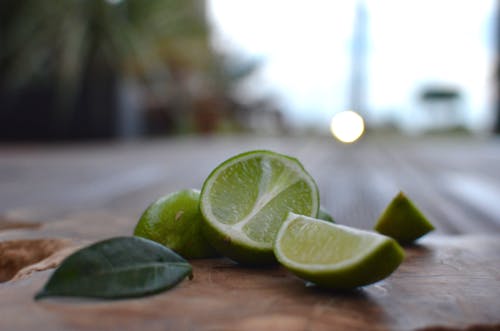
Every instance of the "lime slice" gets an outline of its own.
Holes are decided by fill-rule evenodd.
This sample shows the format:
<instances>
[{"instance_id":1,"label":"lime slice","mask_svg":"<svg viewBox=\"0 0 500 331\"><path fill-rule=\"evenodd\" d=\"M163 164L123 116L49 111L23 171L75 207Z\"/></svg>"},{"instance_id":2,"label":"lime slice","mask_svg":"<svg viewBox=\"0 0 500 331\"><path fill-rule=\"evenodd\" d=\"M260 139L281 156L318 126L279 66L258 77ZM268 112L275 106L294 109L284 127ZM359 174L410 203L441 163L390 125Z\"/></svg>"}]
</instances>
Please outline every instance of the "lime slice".
<instances>
[{"instance_id":1,"label":"lime slice","mask_svg":"<svg viewBox=\"0 0 500 331\"><path fill-rule=\"evenodd\" d=\"M137 224L134 231L135 236L143 237L157 242L174 250L185 258L201 258L212 257L217 255L215 251L204 238L201 230L202 216L199 209L199 199L200 191L192 189L188 189L179 191L163 197L154 202L145 210Z\"/></svg>"},{"instance_id":2,"label":"lime slice","mask_svg":"<svg viewBox=\"0 0 500 331\"><path fill-rule=\"evenodd\" d=\"M275 262L273 251L273 243L278 230L290 211L311 216L316 216L319 208L319 194L316 184L297 159L270 151L264 151L258 150L237 155L220 164L209 176L204 183L201 194L200 203L201 211L205 220L203 229L206 237L219 252L240 263L251 264L266 264Z\"/></svg>"},{"instance_id":3,"label":"lime slice","mask_svg":"<svg viewBox=\"0 0 500 331\"><path fill-rule=\"evenodd\" d=\"M327 210L320 206L320 208L317 217L319 219L334 223L336 223L334 219L331 215Z\"/></svg>"},{"instance_id":4,"label":"lime slice","mask_svg":"<svg viewBox=\"0 0 500 331\"><path fill-rule=\"evenodd\" d=\"M397 242L391 238L379 234L356 229L300 215L291 213L280 229L276 238L274 249L276 257L281 264L300 277L323 287L335 289L349 289L370 284L389 276L400 264L404 257L404 252Z\"/></svg>"},{"instance_id":5,"label":"lime slice","mask_svg":"<svg viewBox=\"0 0 500 331\"><path fill-rule=\"evenodd\" d=\"M407 198L403 192L400 192L391 202L387 207L378 220L375 226L376 231L391 237L403 244L407 244L412 242L431 231L435 228L411 201Z\"/></svg>"}]
</instances>

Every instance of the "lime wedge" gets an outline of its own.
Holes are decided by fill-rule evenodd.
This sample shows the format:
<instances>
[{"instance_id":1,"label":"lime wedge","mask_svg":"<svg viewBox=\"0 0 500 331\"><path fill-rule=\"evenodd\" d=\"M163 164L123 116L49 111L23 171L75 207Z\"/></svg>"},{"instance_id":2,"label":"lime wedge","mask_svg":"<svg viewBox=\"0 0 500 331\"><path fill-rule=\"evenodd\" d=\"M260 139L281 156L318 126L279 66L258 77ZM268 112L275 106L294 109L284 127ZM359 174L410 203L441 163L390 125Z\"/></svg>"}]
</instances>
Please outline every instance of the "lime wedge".
<instances>
[{"instance_id":1,"label":"lime wedge","mask_svg":"<svg viewBox=\"0 0 500 331\"><path fill-rule=\"evenodd\" d=\"M215 251L204 238L201 230L202 216L199 209L199 201L200 191L192 189L186 189L170 194L159 199L153 203L145 210L137 224L134 231L134 235L155 241L174 250L185 258L202 258L213 257L217 255Z\"/></svg>"},{"instance_id":2,"label":"lime wedge","mask_svg":"<svg viewBox=\"0 0 500 331\"><path fill-rule=\"evenodd\" d=\"M335 289L349 289L370 284L389 276L400 264L404 257L404 252L395 240L380 234L356 229L300 215L291 213L280 229L276 238L274 249L276 257L281 264L298 276L323 287Z\"/></svg>"},{"instance_id":3,"label":"lime wedge","mask_svg":"<svg viewBox=\"0 0 500 331\"><path fill-rule=\"evenodd\" d=\"M391 237L403 244L407 244L412 242L431 231L435 228L411 201L407 198L403 192L400 192L389 204L378 220L375 226L375 230L378 232Z\"/></svg>"},{"instance_id":4,"label":"lime wedge","mask_svg":"<svg viewBox=\"0 0 500 331\"><path fill-rule=\"evenodd\" d=\"M200 201L200 208L205 220L203 228L205 236L218 251L228 257L240 263L249 264L267 264L275 262L273 251L273 243L278 230L290 211L311 216L316 216L319 208L319 194L316 184L297 159L270 151L259 150L236 155L219 165L207 178L202 189Z\"/></svg>"}]
</instances>

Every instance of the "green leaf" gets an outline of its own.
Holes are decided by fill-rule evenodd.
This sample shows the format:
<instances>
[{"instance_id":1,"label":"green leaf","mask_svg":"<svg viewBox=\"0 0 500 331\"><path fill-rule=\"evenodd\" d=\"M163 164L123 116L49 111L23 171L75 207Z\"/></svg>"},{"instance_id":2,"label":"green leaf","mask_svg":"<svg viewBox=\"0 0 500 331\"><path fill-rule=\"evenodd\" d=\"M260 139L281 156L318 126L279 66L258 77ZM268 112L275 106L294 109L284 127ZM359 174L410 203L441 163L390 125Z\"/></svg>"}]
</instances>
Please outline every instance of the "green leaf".
<instances>
[{"instance_id":1,"label":"green leaf","mask_svg":"<svg viewBox=\"0 0 500 331\"><path fill-rule=\"evenodd\" d=\"M78 251L67 257L55 271L42 290L36 294L35 299L53 296L67 296L76 297L113 298L138 297L155 293L171 288L188 276L192 277L192 268L188 262L168 248L147 239L136 237L116 237L99 242Z\"/></svg>"}]
</instances>

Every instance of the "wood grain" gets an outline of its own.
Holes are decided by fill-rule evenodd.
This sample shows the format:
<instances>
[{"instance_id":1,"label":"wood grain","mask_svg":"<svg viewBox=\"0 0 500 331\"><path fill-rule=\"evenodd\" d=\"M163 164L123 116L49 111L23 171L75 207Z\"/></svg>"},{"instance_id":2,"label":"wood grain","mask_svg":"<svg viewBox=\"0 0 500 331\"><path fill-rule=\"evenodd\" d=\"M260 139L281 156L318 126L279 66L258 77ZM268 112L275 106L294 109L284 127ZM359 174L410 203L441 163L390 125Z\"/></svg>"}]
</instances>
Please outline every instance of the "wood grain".
<instances>
[{"instance_id":1,"label":"wood grain","mask_svg":"<svg viewBox=\"0 0 500 331\"><path fill-rule=\"evenodd\" d=\"M443 234L460 234L500 232L500 207L494 202L500 194L500 142L496 140L437 139L420 141L401 138L383 139L366 139L355 145L341 145L328 138L295 137L283 138L262 138L251 136L224 138L191 138L138 142L126 144L50 146L0 146L0 214L7 218L36 222L48 222L79 211L102 210L137 217L148 204L160 196L182 188L199 188L208 174L216 165L232 155L251 149L270 149L298 157L316 180L320 189L322 203L342 223L369 229L390 200L400 190L404 190L437 226L437 232Z\"/></svg>"},{"instance_id":2,"label":"wood grain","mask_svg":"<svg viewBox=\"0 0 500 331\"><path fill-rule=\"evenodd\" d=\"M351 146L337 145L331 139L233 137L227 138L190 138L104 145L32 146L0 146L0 221L0 244L6 247L14 242L52 240L65 242L50 260L50 251L34 260L16 280L0 283L0 330L333 330L500 330L500 207L496 202L500 197L500 141L435 139L431 141L393 140L366 140ZM401 267L386 280L353 292L333 292L305 286L303 282L280 267L262 269L241 267L225 259L193 261L195 278L167 292L142 299L113 301L52 299L35 303L32 298L50 275L51 270L39 271L52 266L74 248L109 237L131 234L137 219L147 205L160 196L182 188L199 187L210 170L226 158L236 153L255 148L273 150L297 156L317 181L321 192L322 203L340 223L370 229L391 198L400 190L405 191L436 226L437 230L415 246L405 248L407 256Z\"/></svg>"},{"instance_id":3,"label":"wood grain","mask_svg":"<svg viewBox=\"0 0 500 331\"><path fill-rule=\"evenodd\" d=\"M194 260L194 279L185 281L173 290L141 299L113 301L53 299L37 302L33 301L33 295L43 284L50 272L35 273L28 279L0 284L0 329L5 330L144 330L323 330L411 330L432 326L460 328L473 324L494 326L500 324L499 307L500 286L500 241L489 237L462 236L435 238L406 249L407 257L402 266L390 277L371 286L349 292L326 291L312 286L306 287L303 282L280 267L262 269L241 267L226 259Z\"/></svg>"}]
</instances>

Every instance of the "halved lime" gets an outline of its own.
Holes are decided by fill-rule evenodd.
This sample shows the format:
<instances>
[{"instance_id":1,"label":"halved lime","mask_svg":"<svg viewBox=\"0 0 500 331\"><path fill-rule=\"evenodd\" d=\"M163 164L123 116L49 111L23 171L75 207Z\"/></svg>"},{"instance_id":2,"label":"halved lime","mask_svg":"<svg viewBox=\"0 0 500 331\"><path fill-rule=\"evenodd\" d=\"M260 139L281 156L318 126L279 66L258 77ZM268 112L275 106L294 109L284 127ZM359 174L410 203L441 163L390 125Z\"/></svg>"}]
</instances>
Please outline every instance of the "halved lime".
<instances>
[{"instance_id":1,"label":"halved lime","mask_svg":"<svg viewBox=\"0 0 500 331\"><path fill-rule=\"evenodd\" d=\"M290 213L277 234L274 249L276 257L281 264L298 276L323 287L335 289L349 289L370 284L389 276L400 264L404 258L404 252L395 240L386 236L300 215Z\"/></svg>"},{"instance_id":2,"label":"halved lime","mask_svg":"<svg viewBox=\"0 0 500 331\"><path fill-rule=\"evenodd\" d=\"M378 220L375 226L375 230L378 232L391 237L403 244L407 244L412 242L431 231L435 228L420 211L406 196L403 192L400 192L389 204Z\"/></svg>"},{"instance_id":3,"label":"halved lime","mask_svg":"<svg viewBox=\"0 0 500 331\"><path fill-rule=\"evenodd\" d=\"M203 228L206 237L209 241L219 252L240 263L253 264L266 264L275 262L273 251L273 243L276 235L281 225L290 211L310 216L316 216L319 208L319 194L316 184L297 159L270 151L258 150L237 155L220 164L209 176L204 183L201 194L200 203L201 211L205 220Z\"/></svg>"},{"instance_id":4,"label":"halved lime","mask_svg":"<svg viewBox=\"0 0 500 331\"><path fill-rule=\"evenodd\" d=\"M134 231L134 235L152 240L162 244L170 248L186 258L202 258L213 257L217 255L214 249L207 241L204 237L201 230L202 217L199 207L199 201L200 191L193 189L187 189L170 194L159 199L153 203L145 210L137 224Z\"/></svg>"}]
</instances>

